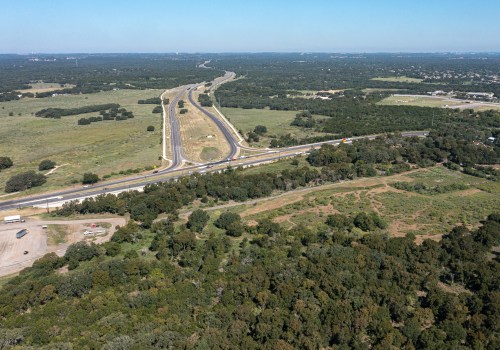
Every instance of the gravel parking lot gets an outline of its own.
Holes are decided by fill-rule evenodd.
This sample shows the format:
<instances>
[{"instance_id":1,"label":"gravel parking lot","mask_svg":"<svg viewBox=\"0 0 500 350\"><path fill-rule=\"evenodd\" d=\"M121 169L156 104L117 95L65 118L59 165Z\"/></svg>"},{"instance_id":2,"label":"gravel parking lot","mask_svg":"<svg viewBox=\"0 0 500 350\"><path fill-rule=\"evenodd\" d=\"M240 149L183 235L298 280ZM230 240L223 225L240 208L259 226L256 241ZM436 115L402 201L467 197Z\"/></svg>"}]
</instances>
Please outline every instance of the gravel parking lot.
<instances>
[{"instance_id":1,"label":"gravel parking lot","mask_svg":"<svg viewBox=\"0 0 500 350\"><path fill-rule=\"evenodd\" d=\"M60 220L56 221L46 220L38 220L31 218L22 223L14 223L8 224L0 223L0 276L10 275L32 265L34 261L49 252L56 252L59 256L63 256L67 248L71 244L85 239L97 243L101 243L109 240L114 232L115 225L125 225L125 218L97 219L73 220ZM64 242L57 245L48 245L47 230L42 228L43 225L63 225L67 227L68 231ZM111 226L106 235L98 236L84 236L83 233L91 224L96 222L103 223L109 223ZM28 234L21 238L16 238L16 233L22 229L28 229ZM24 254L25 250L29 253Z\"/></svg>"}]
</instances>

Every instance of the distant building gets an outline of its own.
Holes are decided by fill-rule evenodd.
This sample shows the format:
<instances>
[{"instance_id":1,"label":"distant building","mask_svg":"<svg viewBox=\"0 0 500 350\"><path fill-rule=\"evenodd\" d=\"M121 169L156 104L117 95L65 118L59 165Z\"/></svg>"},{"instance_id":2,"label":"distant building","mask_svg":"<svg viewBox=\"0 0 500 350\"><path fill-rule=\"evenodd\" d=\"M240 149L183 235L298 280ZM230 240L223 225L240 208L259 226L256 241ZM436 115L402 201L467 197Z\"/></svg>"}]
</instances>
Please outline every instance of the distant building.
<instances>
[{"instance_id":1,"label":"distant building","mask_svg":"<svg viewBox=\"0 0 500 350\"><path fill-rule=\"evenodd\" d=\"M478 92L469 92L465 95L469 98L478 99L483 99L492 100L494 97L494 93Z\"/></svg>"},{"instance_id":2,"label":"distant building","mask_svg":"<svg viewBox=\"0 0 500 350\"><path fill-rule=\"evenodd\" d=\"M434 96L442 96L448 94L445 91L441 90L436 90L438 91L428 92L429 95Z\"/></svg>"}]
</instances>

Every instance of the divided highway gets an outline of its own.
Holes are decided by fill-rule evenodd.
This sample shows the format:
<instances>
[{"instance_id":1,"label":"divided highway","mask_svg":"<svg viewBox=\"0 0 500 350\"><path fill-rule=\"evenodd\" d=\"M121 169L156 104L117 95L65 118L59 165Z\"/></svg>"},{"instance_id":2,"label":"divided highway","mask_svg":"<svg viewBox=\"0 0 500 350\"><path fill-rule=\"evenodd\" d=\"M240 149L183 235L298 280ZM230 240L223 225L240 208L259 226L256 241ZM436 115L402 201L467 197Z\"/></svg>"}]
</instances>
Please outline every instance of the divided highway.
<instances>
[{"instance_id":1,"label":"divided highway","mask_svg":"<svg viewBox=\"0 0 500 350\"><path fill-rule=\"evenodd\" d=\"M168 120L170 127L170 143L172 151L171 163L168 168L150 173L98 184L90 187L74 188L50 193L3 201L0 201L0 211L14 209L27 206L60 206L65 202L82 199L108 193L116 194L122 192L142 188L147 185L176 179L192 172L215 172L224 170L228 166L252 166L272 162L283 158L305 153L311 149L320 147L324 144L330 144L337 145L341 143L341 139L326 141L271 150L262 148L262 153L236 159L240 148L247 148L239 144L229 125L204 108L194 100L192 93L195 87L203 86L202 84L184 85L168 106L168 118L166 106L162 102L164 125ZM230 146L230 152L225 160L210 163L194 165L182 168L183 162L187 160L183 152L179 121L175 114L175 109L180 99L188 91L189 102L212 120L221 131ZM426 131L401 133L406 137L424 137L428 135ZM220 84L234 76L233 72L227 72L224 76L215 80L214 84ZM166 159L166 135L164 127L163 134L163 158ZM349 140L372 139L380 135L369 135L367 136L354 137ZM161 97L163 101L165 93Z\"/></svg>"},{"instance_id":2,"label":"divided highway","mask_svg":"<svg viewBox=\"0 0 500 350\"><path fill-rule=\"evenodd\" d=\"M155 174L148 174L104 183L87 188L77 188L23 198L4 201L0 201L0 211L35 205L47 205L47 207L56 203L60 206L62 202L67 202L72 200L81 199L108 193L117 193L135 189L151 184L173 180L179 177L186 175L186 172L198 172L202 173L223 171L228 165L237 166L252 166L272 162L283 158L305 153L324 144L339 145L343 139L337 139L328 141L289 147L268 151L236 160L227 160L201 165L197 165L179 169L166 169ZM419 131L417 132L406 132L400 134L405 137L427 137L428 131ZM380 135L369 135L367 136L354 137L350 140L373 139Z\"/></svg>"}]
</instances>

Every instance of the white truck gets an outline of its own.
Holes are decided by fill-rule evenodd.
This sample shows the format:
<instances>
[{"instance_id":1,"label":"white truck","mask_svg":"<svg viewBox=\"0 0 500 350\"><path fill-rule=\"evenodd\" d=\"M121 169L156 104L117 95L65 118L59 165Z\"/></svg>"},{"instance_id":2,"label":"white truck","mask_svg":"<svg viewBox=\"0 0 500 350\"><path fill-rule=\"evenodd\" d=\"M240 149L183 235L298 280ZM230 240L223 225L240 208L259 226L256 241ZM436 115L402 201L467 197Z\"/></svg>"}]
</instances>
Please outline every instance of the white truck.
<instances>
[{"instance_id":1,"label":"white truck","mask_svg":"<svg viewBox=\"0 0 500 350\"><path fill-rule=\"evenodd\" d=\"M7 216L4 218L4 222L5 224L12 223L21 222L25 222L25 220L20 217L22 216L18 215L15 215L11 216Z\"/></svg>"}]
</instances>

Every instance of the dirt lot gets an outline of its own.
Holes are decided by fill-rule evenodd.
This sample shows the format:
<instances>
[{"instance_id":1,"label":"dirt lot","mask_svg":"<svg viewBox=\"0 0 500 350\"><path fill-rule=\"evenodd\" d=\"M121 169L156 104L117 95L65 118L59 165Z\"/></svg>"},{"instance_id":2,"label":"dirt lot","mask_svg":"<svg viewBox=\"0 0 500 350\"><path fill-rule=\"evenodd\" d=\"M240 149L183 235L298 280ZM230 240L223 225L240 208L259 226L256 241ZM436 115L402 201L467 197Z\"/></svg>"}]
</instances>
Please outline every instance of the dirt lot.
<instances>
[{"instance_id":1,"label":"dirt lot","mask_svg":"<svg viewBox=\"0 0 500 350\"><path fill-rule=\"evenodd\" d=\"M60 256L64 255L67 248L70 244L83 240L90 242L101 243L109 240L114 232L115 225L125 225L125 218L97 219L73 220L62 220L58 221L44 220L39 220L31 218L22 223L4 224L0 222L0 276L9 275L18 272L24 268L31 266L34 261L49 252L55 252ZM109 226L105 233L97 236L91 235L84 236L83 233L86 229L93 229L89 226L94 223L103 227ZM27 229L29 233L20 239L16 239L16 233L22 229ZM58 231L60 235L56 240L47 238L51 234ZM49 229L42 228L43 225L48 225ZM61 229L55 230L58 228L65 228L61 235ZM57 244L49 244L55 241L60 242ZM24 254L25 250L29 253Z\"/></svg>"}]
</instances>

